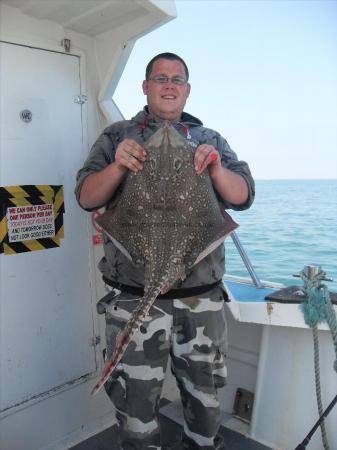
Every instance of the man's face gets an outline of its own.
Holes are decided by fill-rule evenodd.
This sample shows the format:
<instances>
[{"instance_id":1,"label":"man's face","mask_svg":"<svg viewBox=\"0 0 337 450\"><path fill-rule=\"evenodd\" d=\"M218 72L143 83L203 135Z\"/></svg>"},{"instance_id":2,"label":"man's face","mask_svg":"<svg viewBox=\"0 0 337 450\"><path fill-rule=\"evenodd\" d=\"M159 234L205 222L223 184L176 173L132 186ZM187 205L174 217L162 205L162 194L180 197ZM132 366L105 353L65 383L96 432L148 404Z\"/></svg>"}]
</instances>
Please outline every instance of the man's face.
<instances>
[{"instance_id":1,"label":"man's face","mask_svg":"<svg viewBox=\"0 0 337 450\"><path fill-rule=\"evenodd\" d=\"M170 80L166 83L161 84L155 81L149 79L143 81L143 92L147 97L147 101L150 112L161 119L173 121L176 120L180 120L181 115L190 92L190 86L188 82L182 85L174 84ZM183 64L179 61L172 61L163 59L159 59L154 62L150 76L152 78L162 76L166 76L170 78L175 77L186 79L186 75Z\"/></svg>"}]
</instances>

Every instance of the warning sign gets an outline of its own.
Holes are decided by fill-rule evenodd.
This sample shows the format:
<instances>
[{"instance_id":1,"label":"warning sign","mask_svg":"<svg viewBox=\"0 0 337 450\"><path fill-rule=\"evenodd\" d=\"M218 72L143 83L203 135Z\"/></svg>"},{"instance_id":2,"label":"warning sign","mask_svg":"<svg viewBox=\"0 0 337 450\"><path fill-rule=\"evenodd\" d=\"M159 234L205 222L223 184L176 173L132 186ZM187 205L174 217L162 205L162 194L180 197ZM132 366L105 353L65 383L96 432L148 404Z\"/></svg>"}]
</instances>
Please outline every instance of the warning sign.
<instances>
[{"instance_id":1,"label":"warning sign","mask_svg":"<svg viewBox=\"0 0 337 450\"><path fill-rule=\"evenodd\" d=\"M49 249L59 247L61 240L64 236L63 217L64 211L63 185L18 185L16 186L0 186L0 254L11 255L26 252Z\"/></svg>"},{"instance_id":2,"label":"warning sign","mask_svg":"<svg viewBox=\"0 0 337 450\"><path fill-rule=\"evenodd\" d=\"M55 221L53 208L53 204L41 204L39 205L27 205L15 207L9 207L6 212L9 243L36 239L55 237Z\"/></svg>"}]
</instances>

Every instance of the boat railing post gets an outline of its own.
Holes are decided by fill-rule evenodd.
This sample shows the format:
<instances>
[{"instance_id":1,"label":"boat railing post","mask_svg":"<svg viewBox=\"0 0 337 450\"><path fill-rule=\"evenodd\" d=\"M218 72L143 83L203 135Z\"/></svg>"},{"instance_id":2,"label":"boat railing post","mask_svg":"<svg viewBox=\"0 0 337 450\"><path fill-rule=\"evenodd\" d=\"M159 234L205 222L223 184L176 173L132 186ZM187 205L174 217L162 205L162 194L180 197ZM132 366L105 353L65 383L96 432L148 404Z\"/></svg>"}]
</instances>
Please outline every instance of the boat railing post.
<instances>
[{"instance_id":1,"label":"boat railing post","mask_svg":"<svg viewBox=\"0 0 337 450\"><path fill-rule=\"evenodd\" d=\"M243 247L235 231L233 231L230 235L234 243L237 250L240 255L243 262L251 277L254 284L257 288L263 288L263 285L260 280L255 270L250 261L248 256Z\"/></svg>"}]
</instances>

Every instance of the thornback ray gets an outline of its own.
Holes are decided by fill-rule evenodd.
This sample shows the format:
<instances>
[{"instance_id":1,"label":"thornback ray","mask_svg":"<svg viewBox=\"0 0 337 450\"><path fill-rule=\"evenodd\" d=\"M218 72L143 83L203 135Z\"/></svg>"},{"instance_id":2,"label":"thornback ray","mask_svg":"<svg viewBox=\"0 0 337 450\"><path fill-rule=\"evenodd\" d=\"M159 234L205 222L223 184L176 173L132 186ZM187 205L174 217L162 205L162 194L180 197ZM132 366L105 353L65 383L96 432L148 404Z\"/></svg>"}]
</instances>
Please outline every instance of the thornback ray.
<instances>
[{"instance_id":1,"label":"thornback ray","mask_svg":"<svg viewBox=\"0 0 337 450\"><path fill-rule=\"evenodd\" d=\"M96 221L120 250L136 264L144 264L144 296L123 329L117 336L115 352L105 365L101 378L93 389L92 394L97 393L108 379L122 358L130 341L145 319L152 305L158 296L167 292L179 279L184 279L187 272L221 244L228 235L238 226L218 201L207 170L197 176L194 166L194 158L195 150L186 142L169 122L164 122L144 145L147 156L143 169L137 173L129 172L126 179L124 188L117 206L98 217Z\"/></svg>"}]
</instances>

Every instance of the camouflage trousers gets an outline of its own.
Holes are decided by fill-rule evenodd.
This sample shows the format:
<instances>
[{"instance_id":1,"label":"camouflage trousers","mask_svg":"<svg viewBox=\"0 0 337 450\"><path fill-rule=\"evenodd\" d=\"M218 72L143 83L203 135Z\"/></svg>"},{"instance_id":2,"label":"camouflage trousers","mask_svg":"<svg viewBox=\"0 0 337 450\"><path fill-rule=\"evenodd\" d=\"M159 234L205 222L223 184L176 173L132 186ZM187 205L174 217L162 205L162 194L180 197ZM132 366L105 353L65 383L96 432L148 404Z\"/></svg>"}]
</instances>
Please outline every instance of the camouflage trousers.
<instances>
[{"instance_id":1,"label":"camouflage trousers","mask_svg":"<svg viewBox=\"0 0 337 450\"><path fill-rule=\"evenodd\" d=\"M227 331L224 308L224 295L221 287L217 287L198 297L190 297L183 299L157 299L152 307L148 316L130 344L120 364L105 385L106 392L115 406L120 439L120 447L124 450L154 450L162 449L158 416L159 402L169 355L171 356L171 368L179 389L184 412L184 423L182 439L182 448L191 450L198 449L208 450L223 449L215 443L219 440L218 432L220 425L220 407L217 395L217 389L225 385L226 375L225 357L227 342ZM115 347L116 335L137 305L138 299L128 294L122 293L113 299L106 312L107 357L111 356Z\"/></svg>"}]
</instances>

